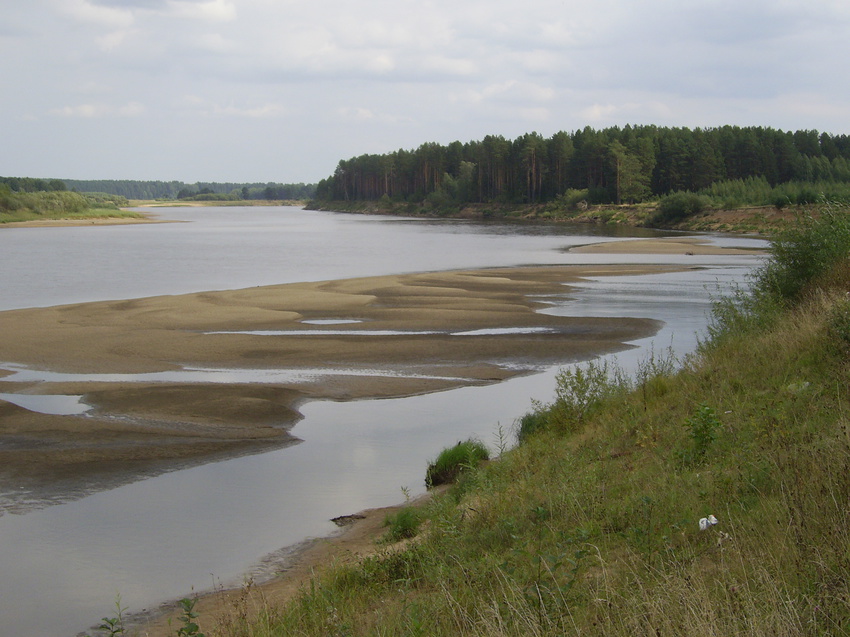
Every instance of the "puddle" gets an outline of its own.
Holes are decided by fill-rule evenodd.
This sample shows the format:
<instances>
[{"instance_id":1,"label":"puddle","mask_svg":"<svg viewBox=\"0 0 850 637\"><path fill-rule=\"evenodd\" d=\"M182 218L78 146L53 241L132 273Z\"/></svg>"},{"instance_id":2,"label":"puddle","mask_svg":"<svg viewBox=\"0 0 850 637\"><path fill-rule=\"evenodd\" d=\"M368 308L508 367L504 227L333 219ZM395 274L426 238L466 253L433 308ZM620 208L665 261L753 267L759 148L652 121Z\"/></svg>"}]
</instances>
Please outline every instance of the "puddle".
<instances>
[{"instance_id":1,"label":"puddle","mask_svg":"<svg viewBox=\"0 0 850 637\"><path fill-rule=\"evenodd\" d=\"M33 412L54 415L79 415L88 412L92 407L81 401L83 396L63 395L40 395L22 394L0 393L0 400L14 404Z\"/></svg>"},{"instance_id":2,"label":"puddle","mask_svg":"<svg viewBox=\"0 0 850 637\"><path fill-rule=\"evenodd\" d=\"M159 383L245 384L310 384L333 376L355 376L459 381L466 380L458 377L416 373L405 370L386 368L382 369L376 368L353 369L349 368L259 369L224 368L198 368L188 367L184 369L149 373L125 374L70 373L41 370L13 364L2 364L2 368L12 373L3 380L14 382L36 382L57 383L80 382L130 383L134 382ZM47 398L47 396L8 394L17 400L21 398ZM56 398L80 398L76 397L60 396Z\"/></svg>"},{"instance_id":3,"label":"puddle","mask_svg":"<svg viewBox=\"0 0 850 637\"><path fill-rule=\"evenodd\" d=\"M319 325L330 325L353 324L361 323L364 321L357 319L311 319L299 321L304 324Z\"/></svg>"},{"instance_id":4,"label":"puddle","mask_svg":"<svg viewBox=\"0 0 850 637\"><path fill-rule=\"evenodd\" d=\"M243 335L266 336L364 336L372 337L401 336L437 335L462 336L519 335L541 333L554 333L560 331L553 328L545 327L520 327L518 328L492 328L453 332L447 331L415 331L393 330L259 330L237 331L224 331L206 332L206 334L213 334L224 335L228 334Z\"/></svg>"}]
</instances>

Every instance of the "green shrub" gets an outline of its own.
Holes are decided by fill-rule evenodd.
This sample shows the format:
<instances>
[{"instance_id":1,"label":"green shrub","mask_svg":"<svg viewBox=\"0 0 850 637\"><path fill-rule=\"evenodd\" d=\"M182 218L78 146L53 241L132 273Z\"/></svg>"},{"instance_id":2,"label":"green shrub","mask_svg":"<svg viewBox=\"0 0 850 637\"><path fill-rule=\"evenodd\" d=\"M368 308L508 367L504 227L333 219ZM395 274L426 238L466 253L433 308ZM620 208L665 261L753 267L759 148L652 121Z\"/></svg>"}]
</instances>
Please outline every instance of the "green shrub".
<instances>
[{"instance_id":1,"label":"green shrub","mask_svg":"<svg viewBox=\"0 0 850 637\"><path fill-rule=\"evenodd\" d=\"M516 431L517 441L521 444L527 441L533 435L549 428L550 422L550 410L543 406L539 406L534 411L527 413L520 418L518 422Z\"/></svg>"},{"instance_id":2,"label":"green shrub","mask_svg":"<svg viewBox=\"0 0 850 637\"><path fill-rule=\"evenodd\" d=\"M688 429L692 447L681 454L681 458L686 465L693 465L702 461L711 446L717 438L717 432L721 424L714 410L704 402L698 408L694 414L686 420L684 426Z\"/></svg>"},{"instance_id":3,"label":"green shrub","mask_svg":"<svg viewBox=\"0 0 850 637\"><path fill-rule=\"evenodd\" d=\"M652 219L652 223L668 223L678 221L703 211L709 206L710 202L707 197L690 192L675 192L660 199L657 212Z\"/></svg>"},{"instance_id":4,"label":"green shrub","mask_svg":"<svg viewBox=\"0 0 850 637\"><path fill-rule=\"evenodd\" d=\"M438 485L452 483L464 471L477 466L482 462L489 459L489 452L483 443L474 439L468 439L467 441L459 442L453 447L444 449L433 463L429 463L426 473L426 484L429 488Z\"/></svg>"},{"instance_id":5,"label":"green shrub","mask_svg":"<svg viewBox=\"0 0 850 637\"><path fill-rule=\"evenodd\" d=\"M850 217L845 206L826 204L816 218L810 215L802 216L796 225L787 230L772 243L770 259L756 275L755 294L771 294L786 304L798 301L809 285L832 269L838 262L850 256Z\"/></svg>"}]
</instances>

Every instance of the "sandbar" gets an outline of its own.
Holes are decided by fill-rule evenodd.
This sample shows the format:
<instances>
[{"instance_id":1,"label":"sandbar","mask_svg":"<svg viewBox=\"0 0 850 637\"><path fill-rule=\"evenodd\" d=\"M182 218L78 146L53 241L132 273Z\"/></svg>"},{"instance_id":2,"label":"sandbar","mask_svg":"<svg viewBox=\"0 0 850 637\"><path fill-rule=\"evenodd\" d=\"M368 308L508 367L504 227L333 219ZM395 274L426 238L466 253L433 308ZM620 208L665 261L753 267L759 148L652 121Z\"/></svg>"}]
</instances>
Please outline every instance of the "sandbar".
<instances>
[{"instance_id":1,"label":"sandbar","mask_svg":"<svg viewBox=\"0 0 850 637\"><path fill-rule=\"evenodd\" d=\"M0 313L0 394L81 395L92 411L81 415L42 414L0 399L0 512L25 509L68 499L150 475L238 454L255 453L299 442L289 431L300 418L299 405L312 399L350 400L416 395L466 385L493 383L546 366L570 363L629 347L628 342L655 333L660 323L647 318L558 317L539 312L550 295L569 295L569 284L585 277L671 270L656 266L546 266L424 273L304 283L7 311ZM246 370L272 374L282 369L294 375L247 383L240 375ZM13 373L20 368L63 376L27 377ZM204 382L207 370L216 370L217 378Z\"/></svg>"},{"instance_id":2,"label":"sandbar","mask_svg":"<svg viewBox=\"0 0 850 637\"><path fill-rule=\"evenodd\" d=\"M750 255L763 253L765 251L750 249L730 248L713 245L710 241L697 237L665 237L661 238L627 240L596 243L574 247L569 250L571 252L593 254L660 254L699 255Z\"/></svg>"}]
</instances>

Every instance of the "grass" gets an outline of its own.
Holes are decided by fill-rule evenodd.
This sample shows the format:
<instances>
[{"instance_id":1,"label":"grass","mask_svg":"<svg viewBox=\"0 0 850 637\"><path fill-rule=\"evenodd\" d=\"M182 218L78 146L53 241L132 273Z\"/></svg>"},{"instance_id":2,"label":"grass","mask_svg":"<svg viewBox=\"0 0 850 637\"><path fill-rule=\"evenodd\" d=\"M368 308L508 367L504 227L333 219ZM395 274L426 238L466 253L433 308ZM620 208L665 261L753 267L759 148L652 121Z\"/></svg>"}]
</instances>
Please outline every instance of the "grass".
<instances>
[{"instance_id":1,"label":"grass","mask_svg":"<svg viewBox=\"0 0 850 637\"><path fill-rule=\"evenodd\" d=\"M475 469L480 463L489 459L489 453L485 445L478 440L470 439L466 441L459 442L454 446L443 450L434 462L428 464L425 481L427 486L432 487L453 482L464 472Z\"/></svg>"},{"instance_id":2,"label":"grass","mask_svg":"<svg viewBox=\"0 0 850 637\"><path fill-rule=\"evenodd\" d=\"M778 250L747 291L717 302L711 331L696 353L677 368L668 356L651 354L632 379L610 367L593 364L559 375L552 403L534 406L534 426L520 433L521 443L494 461L466 471L462 482L418 512L427 523L415 543L350 564L326 568L290 604L264 608L256 620L245 617L207 634L233 636L322 635L850 635L850 519L850 259L823 239L825 228L817 224L783 237L791 250ZM835 212L827 235L841 236L850 223L842 209ZM784 255L803 253L824 261L818 270ZM698 520L714 514L719 523L701 532ZM786 277L794 286L776 285Z\"/></svg>"}]
</instances>

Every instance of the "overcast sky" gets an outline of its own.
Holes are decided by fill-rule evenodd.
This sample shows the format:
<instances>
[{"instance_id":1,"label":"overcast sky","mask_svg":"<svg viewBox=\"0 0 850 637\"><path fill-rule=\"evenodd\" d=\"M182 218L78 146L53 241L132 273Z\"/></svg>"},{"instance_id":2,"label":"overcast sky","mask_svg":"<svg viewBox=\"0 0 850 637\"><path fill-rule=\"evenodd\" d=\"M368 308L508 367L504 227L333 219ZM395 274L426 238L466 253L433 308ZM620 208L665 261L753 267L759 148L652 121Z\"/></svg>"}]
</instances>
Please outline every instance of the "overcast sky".
<instances>
[{"instance_id":1,"label":"overcast sky","mask_svg":"<svg viewBox=\"0 0 850 637\"><path fill-rule=\"evenodd\" d=\"M558 131L632 124L703 127L731 124L850 133L850 2L844 0L9 0L0 0L0 175L86 179L141 179L254 182L315 182L331 174L340 158L418 147L423 142L471 141L497 133L510 139L534 130L547 137Z\"/></svg>"}]
</instances>

